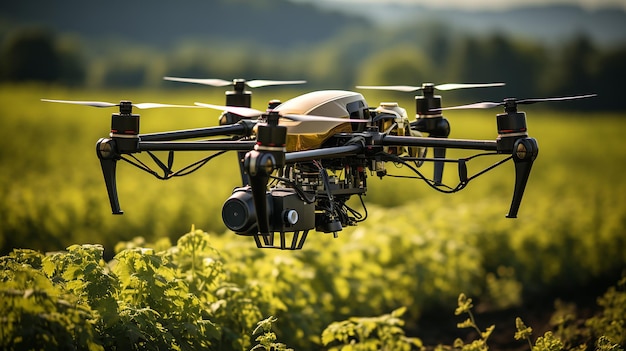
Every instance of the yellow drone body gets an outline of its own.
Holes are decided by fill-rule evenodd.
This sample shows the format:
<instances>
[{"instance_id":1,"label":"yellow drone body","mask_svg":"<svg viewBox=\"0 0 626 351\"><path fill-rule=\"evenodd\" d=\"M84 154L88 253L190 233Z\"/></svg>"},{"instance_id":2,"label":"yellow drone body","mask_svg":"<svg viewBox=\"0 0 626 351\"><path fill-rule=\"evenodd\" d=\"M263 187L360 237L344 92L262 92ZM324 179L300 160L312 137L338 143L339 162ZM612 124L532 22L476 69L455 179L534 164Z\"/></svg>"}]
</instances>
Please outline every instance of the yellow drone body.
<instances>
[{"instance_id":1,"label":"yellow drone body","mask_svg":"<svg viewBox=\"0 0 626 351\"><path fill-rule=\"evenodd\" d=\"M301 95L285 102L274 109L282 115L290 114L332 117L337 118L345 118L346 122L322 120L316 123L313 118L305 122L286 119L281 119L280 124L287 127L287 141L286 148L288 152L309 150L318 148L330 137L338 133L354 131L349 119L366 119L368 106L364 98L360 93L338 90L321 90Z\"/></svg>"}]
</instances>

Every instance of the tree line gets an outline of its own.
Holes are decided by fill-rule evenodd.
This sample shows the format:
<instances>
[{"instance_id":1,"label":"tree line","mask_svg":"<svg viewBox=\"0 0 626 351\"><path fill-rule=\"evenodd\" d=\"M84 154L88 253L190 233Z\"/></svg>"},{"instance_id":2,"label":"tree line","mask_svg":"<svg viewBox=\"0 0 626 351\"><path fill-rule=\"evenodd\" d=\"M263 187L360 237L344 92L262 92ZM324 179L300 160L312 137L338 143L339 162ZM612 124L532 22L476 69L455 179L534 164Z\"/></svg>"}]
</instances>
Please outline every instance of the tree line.
<instances>
[{"instance_id":1,"label":"tree line","mask_svg":"<svg viewBox=\"0 0 626 351\"><path fill-rule=\"evenodd\" d=\"M42 28L23 28L3 35L0 51L0 82L38 81L77 87L110 88L175 87L162 80L163 76L230 78L306 79L311 89L335 88L349 89L358 84L379 85L419 85L423 82L507 82L507 93L516 97L560 96L593 93L598 93L597 99L566 105L584 109L603 110L625 110L626 102L620 95L626 75L626 44L604 47L596 44L587 36L580 34L554 46L496 33L479 36L456 32L442 24L429 23L393 30L370 30L348 29L321 43L286 49L269 48L258 42L211 39L182 42L169 51L133 43L111 42L87 45L79 36L55 33ZM458 92L459 99L474 101L493 98L493 93L478 90Z\"/></svg>"}]
</instances>

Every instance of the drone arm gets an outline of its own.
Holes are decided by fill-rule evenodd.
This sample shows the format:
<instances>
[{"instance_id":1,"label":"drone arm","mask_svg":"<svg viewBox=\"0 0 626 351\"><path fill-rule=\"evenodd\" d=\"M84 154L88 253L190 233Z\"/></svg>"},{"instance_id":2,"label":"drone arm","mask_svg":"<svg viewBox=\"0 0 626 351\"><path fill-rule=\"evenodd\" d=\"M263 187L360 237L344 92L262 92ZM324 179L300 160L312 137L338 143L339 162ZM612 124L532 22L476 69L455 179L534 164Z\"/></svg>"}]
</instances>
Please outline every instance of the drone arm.
<instances>
[{"instance_id":1,"label":"drone arm","mask_svg":"<svg viewBox=\"0 0 626 351\"><path fill-rule=\"evenodd\" d=\"M320 159L353 156L359 154L364 148L364 146L360 144L351 144L353 145L348 145L330 148L326 148L311 150L300 151L288 153L285 156L285 161L288 163L302 162Z\"/></svg>"},{"instance_id":2,"label":"drone arm","mask_svg":"<svg viewBox=\"0 0 626 351\"><path fill-rule=\"evenodd\" d=\"M255 142L253 141L198 141L186 142L164 141L145 141L141 140L138 144L138 151L248 151L253 149Z\"/></svg>"},{"instance_id":3,"label":"drone arm","mask_svg":"<svg viewBox=\"0 0 626 351\"><path fill-rule=\"evenodd\" d=\"M385 135L382 140L383 145L388 146L399 146L406 145L410 146L439 147L463 149L470 149L490 151L496 151L502 154L511 153L515 166L515 183L513 196L509 212L506 217L509 218L516 218L530 173L533 164L538 154L538 146L537 141L533 138L518 138L515 140L512 148L503 146L508 144L508 141L502 140L498 141L480 140L448 139L426 138L394 136Z\"/></svg>"},{"instance_id":4,"label":"drone arm","mask_svg":"<svg viewBox=\"0 0 626 351\"><path fill-rule=\"evenodd\" d=\"M451 148L458 149L484 150L487 151L497 151L497 142L489 140L450 139L423 137L413 137L401 136L385 135L382 139L382 145L387 146L406 146L429 147Z\"/></svg>"},{"instance_id":5,"label":"drone arm","mask_svg":"<svg viewBox=\"0 0 626 351\"><path fill-rule=\"evenodd\" d=\"M206 128L201 128L158 133L140 134L139 136L142 141L168 141L186 139L230 135L240 135L247 136L251 135L255 123L251 120L242 120L235 124L222 126L218 126Z\"/></svg>"},{"instance_id":6,"label":"drone arm","mask_svg":"<svg viewBox=\"0 0 626 351\"><path fill-rule=\"evenodd\" d=\"M116 186L116 164L123 154L129 154L144 151L220 151L229 150L244 151L251 150L255 143L251 141L207 141L185 142L175 142L171 140L205 137L220 135L245 134L251 131L253 123L246 122L230 126L194 129L170 132L139 135L132 138L125 138L115 135L110 139L101 138L96 145L96 153L100 161L111 208L113 214L123 214L119 204Z\"/></svg>"}]
</instances>

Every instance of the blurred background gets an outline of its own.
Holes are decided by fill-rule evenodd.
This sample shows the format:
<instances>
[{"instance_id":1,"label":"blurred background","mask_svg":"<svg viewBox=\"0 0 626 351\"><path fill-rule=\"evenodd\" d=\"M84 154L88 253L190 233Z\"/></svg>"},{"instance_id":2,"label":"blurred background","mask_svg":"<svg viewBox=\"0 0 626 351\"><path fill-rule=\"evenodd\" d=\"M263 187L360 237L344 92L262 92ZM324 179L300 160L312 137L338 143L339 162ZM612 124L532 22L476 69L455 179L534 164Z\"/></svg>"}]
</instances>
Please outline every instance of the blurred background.
<instances>
[{"instance_id":1,"label":"blurred background","mask_svg":"<svg viewBox=\"0 0 626 351\"><path fill-rule=\"evenodd\" d=\"M452 316L459 291L481 297L483 311L542 303L550 297L580 295L588 305L619 278L626 267L626 146L623 135L626 128L626 2L622 0L392 0L231 0L141 1L19 0L0 3L0 256L20 247L44 252L62 250L73 244L101 243L109 260L117 248L145 244L164 238L174 243L193 226L211 233L211 244L234 258L230 262L247 264L255 281L264 279L253 270L263 266L272 283L277 262L283 269L299 259L304 264L275 285L291 299L308 281L312 298L323 302L328 314L304 303L318 325L354 315L373 316L407 305L410 330L424 311L436 317ZM161 182L126 164L118 167L118 191L124 216L112 216L94 144L109 133L112 110L40 102L40 98L189 104L198 101L223 105L225 89L162 80L164 76L200 78L306 80L306 85L254 89L253 107L262 108L270 98L286 99L315 89L354 89L356 85L404 85L505 82L506 87L445 91L444 106L507 98L550 97L596 93L596 98L525 107L530 135L538 140L541 149L527 186L518 220L504 219L513 192L514 170L510 164L493 170L453 196L433 192L419 180L369 176L366 201L371 219L341 232L337 239L320 233L308 236L304 250L295 253L257 250L252 240L227 232L221 218L221 206L241 179L234 154L224 155L184 179ZM214 126L220 113L202 109L142 109L141 133ZM445 111L452 125L451 138L495 139L497 110ZM413 114L414 93L369 91L363 92L371 108L381 101L397 101ZM174 169L207 156L177 155ZM443 181L457 184L458 172L447 165ZM299 336L290 328L281 328L293 339ZM423 174L434 174L426 163ZM403 174L391 164L390 173ZM477 166L491 166L492 159Z\"/></svg>"},{"instance_id":2,"label":"blurred background","mask_svg":"<svg viewBox=\"0 0 626 351\"><path fill-rule=\"evenodd\" d=\"M154 182L144 174L122 167L118 188L127 216L111 216L97 159L93 154L93 143L109 131L109 111L39 102L39 98L173 103L186 104L199 101L223 104L224 89L162 80L164 76L201 78L307 80L305 85L255 90L254 106L261 109L268 99L286 99L314 89L354 89L355 85L400 85L506 82L503 88L468 89L446 92L444 106L481 101L499 101L507 97L545 97L598 93L596 98L530 108L564 109L561 114L533 115L529 126L542 145L542 154L530 183L542 197L525 202L553 204L563 186L575 191L574 179L592 194L576 193L574 201L584 209L592 195L615 191L622 183L624 144L619 132L626 109L623 85L626 80L626 5L621 1L481 1L371 0L314 1L310 0L189 0L182 4L161 0L146 3L115 0L104 2L23 0L0 2L0 162L4 165L0 180L0 252L5 253L17 246L56 251L76 242L102 242L109 247L135 236L176 238L193 224L208 231L223 232L220 208L236 184L237 168L232 166L233 158L213 161L208 169L179 182ZM380 186L372 179L367 202L388 207L419 201L423 206L437 208L438 196L418 185L398 185L388 178ZM216 125L218 113L196 110L164 110L145 112L142 133ZM478 197L496 209L509 199L512 174L507 171L452 198L462 206ZM496 138L492 112L455 112L451 136L457 138ZM412 113L413 93L367 91L365 95L372 108L380 101L397 101ZM626 204L607 204L618 218L626 209ZM604 217L604 206L594 209Z\"/></svg>"},{"instance_id":3,"label":"blurred background","mask_svg":"<svg viewBox=\"0 0 626 351\"><path fill-rule=\"evenodd\" d=\"M621 1L507 1L474 0L470 2L410 0L383 1L365 0L318 1L306 0L191 0L181 3L159 0L148 3L111 0L106 2L22 0L0 3L0 163L4 165L0 180L0 253L5 253L18 246L43 250L61 250L74 243L101 242L111 249L117 242L138 236L177 238L193 224L210 232L223 233L220 207L240 178L232 156L213 161L209 167L180 181L158 182L131 167L120 167L118 188L125 216L111 216L98 162L93 150L94 142L108 133L111 111L39 102L39 98L115 101L154 102L190 104L195 100L223 104L223 89L162 80L164 76L201 78L307 80L305 85L255 90L254 106L261 109L269 98L287 98L316 89L354 89L355 85L400 85L506 82L502 88L447 91L444 106L481 101L499 101L506 97L544 97L598 93L596 98L530 107L529 129L540 142L541 153L524 201L527 207L520 216L538 228L553 220L554 206L568 201L561 214L567 223L570 219L600 221L615 235L623 234L626 203L619 196L626 150L621 133L626 107L623 85L626 80L626 5ZM410 203L431 209L463 207L479 198L498 220L509 199L514 175L506 168L502 172L472 186L457 196L443 198L414 182L407 184L391 179L371 179L366 202L388 208ZM142 133L216 125L217 112L165 109L142 112ZM451 111L452 138L495 138L494 111ZM397 101L412 112L413 94L369 91L364 94L372 108L380 101ZM528 224L506 222L506 235ZM582 225L568 235L578 238L589 235ZM480 223L493 223L496 219L482 210ZM539 220L535 214L538 203L548 208ZM588 208L590 198L600 198L603 204ZM176 164L194 158L185 154ZM626 258L617 254L617 266ZM452 170L445 176L455 178Z\"/></svg>"},{"instance_id":4,"label":"blurred background","mask_svg":"<svg viewBox=\"0 0 626 351\"><path fill-rule=\"evenodd\" d=\"M598 99L558 106L603 110L622 110L626 108L626 100L621 97L626 76L626 6L621 0L482 1L372 0L216 0L212 1L192 0L182 3L160 0L147 3L116 0L104 2L23 0L1 2L0 7L0 82L41 81L76 87L101 88L179 88L179 84L162 81L163 76L222 78L306 79L310 89L334 88L349 89L358 84L373 85L396 84L419 85L423 82L507 82L507 95L519 98L591 93L599 93ZM471 101L493 98L493 92L477 89L454 93L455 98Z\"/></svg>"}]
</instances>

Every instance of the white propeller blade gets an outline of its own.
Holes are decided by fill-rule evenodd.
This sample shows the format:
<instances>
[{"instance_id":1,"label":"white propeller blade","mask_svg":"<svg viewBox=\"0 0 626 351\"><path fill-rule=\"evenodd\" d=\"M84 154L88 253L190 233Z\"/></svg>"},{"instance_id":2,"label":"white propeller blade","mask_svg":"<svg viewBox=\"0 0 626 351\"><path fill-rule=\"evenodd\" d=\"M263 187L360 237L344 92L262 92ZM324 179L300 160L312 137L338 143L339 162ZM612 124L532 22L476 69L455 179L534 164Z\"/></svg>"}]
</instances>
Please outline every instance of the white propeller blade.
<instances>
[{"instance_id":1,"label":"white propeller blade","mask_svg":"<svg viewBox=\"0 0 626 351\"><path fill-rule=\"evenodd\" d=\"M91 101L60 100L48 99L41 99L41 101L46 102L73 104L87 106L102 108L106 108L111 107L120 106L120 104L110 103L111 102ZM139 109L164 108L198 108L197 106L181 105L166 104L156 103L139 103L131 105Z\"/></svg>"},{"instance_id":2,"label":"white propeller blade","mask_svg":"<svg viewBox=\"0 0 626 351\"><path fill-rule=\"evenodd\" d=\"M294 121L307 122L323 122L360 123L368 122L368 119L352 119L310 115L286 114L279 117ZM195 102L195 105L207 108L226 111L238 115L251 118L260 116L268 112L264 112L252 108L231 106L216 105L197 102Z\"/></svg>"},{"instance_id":3,"label":"white propeller blade","mask_svg":"<svg viewBox=\"0 0 626 351\"><path fill-rule=\"evenodd\" d=\"M284 85L300 84L304 84L307 82L304 80L280 81L274 80L253 80L251 81L247 81L246 83L249 87L254 88L267 86Z\"/></svg>"},{"instance_id":4,"label":"white propeller blade","mask_svg":"<svg viewBox=\"0 0 626 351\"><path fill-rule=\"evenodd\" d=\"M192 78L172 77L164 77L164 80L208 85L217 87L221 87L225 86L234 85L234 81L229 81L221 79L202 79ZM307 82L304 80L292 80L288 81L268 80L253 80L249 81L244 81L246 85L252 88L277 85L303 84Z\"/></svg>"},{"instance_id":5,"label":"white propeller blade","mask_svg":"<svg viewBox=\"0 0 626 351\"><path fill-rule=\"evenodd\" d=\"M444 91L451 90L468 88L472 88L491 87L503 86L506 84L504 83L493 83L475 84L471 84L451 83L447 83L449 84L445 84L437 85L435 87L436 89Z\"/></svg>"},{"instance_id":6,"label":"white propeller blade","mask_svg":"<svg viewBox=\"0 0 626 351\"><path fill-rule=\"evenodd\" d=\"M597 94L585 94L587 95L582 95L562 97L540 98L536 98L516 100L514 99L515 104L531 104L540 102L561 101L581 99L593 97L597 96ZM471 104L444 108L432 109L434 111L448 110L461 109L487 109L499 106L502 106L506 104L506 100L501 102L482 102Z\"/></svg>"},{"instance_id":7,"label":"white propeller blade","mask_svg":"<svg viewBox=\"0 0 626 351\"><path fill-rule=\"evenodd\" d=\"M487 109L503 105L503 102L479 102L481 103L476 103L465 105L451 107L441 108L432 109L432 111L450 110L461 109Z\"/></svg>"},{"instance_id":8,"label":"white propeller blade","mask_svg":"<svg viewBox=\"0 0 626 351\"><path fill-rule=\"evenodd\" d=\"M103 108L110 107L118 106L120 104L108 103L110 102L90 101L81 101L61 100L45 99L41 99L41 101L46 102L61 103L70 104L74 104L88 106Z\"/></svg>"},{"instance_id":9,"label":"white propeller blade","mask_svg":"<svg viewBox=\"0 0 626 351\"><path fill-rule=\"evenodd\" d=\"M232 85L233 83L232 81L228 81L220 79L202 79L190 78L168 77L164 77L164 80L182 82L199 84L206 85L214 86L218 87Z\"/></svg>"},{"instance_id":10,"label":"white propeller blade","mask_svg":"<svg viewBox=\"0 0 626 351\"><path fill-rule=\"evenodd\" d=\"M597 96L597 94L586 94L588 95L583 95L564 97L541 98L531 99L525 99L517 101L518 104L530 104L538 102L555 101L559 101L570 100L588 98Z\"/></svg>"},{"instance_id":11,"label":"white propeller blade","mask_svg":"<svg viewBox=\"0 0 626 351\"><path fill-rule=\"evenodd\" d=\"M398 85L396 86L356 86L356 88L361 89L385 90L399 91L404 92L409 92L416 91L421 89L421 87L409 86L402 85Z\"/></svg>"},{"instance_id":12,"label":"white propeller blade","mask_svg":"<svg viewBox=\"0 0 626 351\"><path fill-rule=\"evenodd\" d=\"M506 83L489 83L471 84L451 83L446 84L436 85L435 84L434 88L443 91L468 88L493 87L500 86L504 86ZM391 90L394 91L407 92L411 92L425 89L425 85L419 86L396 85L394 86L356 86L356 88L361 89Z\"/></svg>"},{"instance_id":13,"label":"white propeller blade","mask_svg":"<svg viewBox=\"0 0 626 351\"><path fill-rule=\"evenodd\" d=\"M251 108L246 107L228 106L208 104L199 102L195 102L194 104L201 107L209 108L217 110L221 110L229 112L238 115L251 118L255 117L259 117L265 112Z\"/></svg>"}]
</instances>

